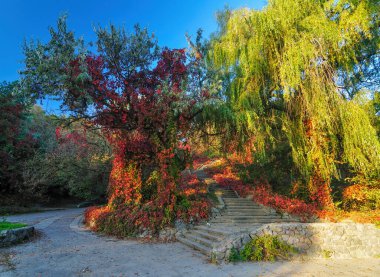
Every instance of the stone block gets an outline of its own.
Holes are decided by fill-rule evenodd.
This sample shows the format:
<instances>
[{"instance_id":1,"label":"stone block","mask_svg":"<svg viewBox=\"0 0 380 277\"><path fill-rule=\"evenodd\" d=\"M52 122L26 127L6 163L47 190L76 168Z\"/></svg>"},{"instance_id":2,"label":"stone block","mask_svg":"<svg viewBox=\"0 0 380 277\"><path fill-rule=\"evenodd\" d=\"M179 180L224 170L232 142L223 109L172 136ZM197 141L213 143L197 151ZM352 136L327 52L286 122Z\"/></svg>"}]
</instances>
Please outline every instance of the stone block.
<instances>
[{"instance_id":1,"label":"stone block","mask_svg":"<svg viewBox=\"0 0 380 277\"><path fill-rule=\"evenodd\" d=\"M1 232L0 237L0 247L8 246L14 244L18 243L26 239L28 239L34 235L34 227L28 226L30 227L25 227L14 229L3 231Z\"/></svg>"}]
</instances>

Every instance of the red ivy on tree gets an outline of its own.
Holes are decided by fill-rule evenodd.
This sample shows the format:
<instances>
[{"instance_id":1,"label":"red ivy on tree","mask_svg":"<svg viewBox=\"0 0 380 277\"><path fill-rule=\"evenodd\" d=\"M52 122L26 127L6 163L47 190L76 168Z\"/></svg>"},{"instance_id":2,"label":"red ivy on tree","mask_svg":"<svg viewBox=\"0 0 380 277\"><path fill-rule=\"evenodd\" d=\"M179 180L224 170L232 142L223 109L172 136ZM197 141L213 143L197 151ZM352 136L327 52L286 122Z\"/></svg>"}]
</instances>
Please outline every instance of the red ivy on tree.
<instances>
[{"instance_id":1,"label":"red ivy on tree","mask_svg":"<svg viewBox=\"0 0 380 277\"><path fill-rule=\"evenodd\" d=\"M172 50L165 48L159 52L156 40L147 31L136 26L133 34L129 35L123 30L111 25L109 30L98 28L97 55L86 51L82 41L75 39L73 33L67 30L65 18L59 18L57 30L51 29L52 39L46 45L30 46L25 47L25 58L26 69L23 73L25 90L36 97L43 95L53 95L61 97L64 107L68 107L72 115L86 120L89 128L100 128L113 149L113 165L109 183L109 202L107 208L86 213L88 222L95 222L91 215L99 219L100 229L106 232L125 235L139 232L147 228L154 232L167 225L173 224L178 214L183 214L184 208L190 215L198 204L183 205L187 200L185 193L179 189L181 182L180 174L189 162L189 148L187 140L196 116L202 111L200 104L205 99L210 97L210 93L203 87L204 67L199 55L194 55L193 50L177 49ZM204 213L194 213L193 220L204 217Z\"/></svg>"},{"instance_id":2,"label":"red ivy on tree","mask_svg":"<svg viewBox=\"0 0 380 277\"><path fill-rule=\"evenodd\" d=\"M179 211L177 198L184 197L178 189L180 173L185 167L188 162L190 149L186 142L186 138L190 129L191 120L194 116L196 100L189 97L184 89L187 79L186 52L182 49L177 50L164 50L155 68L147 72L136 72L122 81L115 79L113 74L107 73L105 63L101 57L90 56L84 59L92 82L74 87L70 92L72 103L76 103L89 94L93 100L96 115L91 122L92 126L101 126L114 150L113 166L109 183L109 206L111 210L134 216L126 221L134 224L127 229L136 231L142 228L157 230L165 225L171 224ZM71 75L72 80L76 80L81 73L80 69L81 65L79 61L75 59L67 70ZM205 218L204 213L197 216ZM207 208L208 204L203 204L203 208ZM188 207L189 211L194 207Z\"/></svg>"}]
</instances>

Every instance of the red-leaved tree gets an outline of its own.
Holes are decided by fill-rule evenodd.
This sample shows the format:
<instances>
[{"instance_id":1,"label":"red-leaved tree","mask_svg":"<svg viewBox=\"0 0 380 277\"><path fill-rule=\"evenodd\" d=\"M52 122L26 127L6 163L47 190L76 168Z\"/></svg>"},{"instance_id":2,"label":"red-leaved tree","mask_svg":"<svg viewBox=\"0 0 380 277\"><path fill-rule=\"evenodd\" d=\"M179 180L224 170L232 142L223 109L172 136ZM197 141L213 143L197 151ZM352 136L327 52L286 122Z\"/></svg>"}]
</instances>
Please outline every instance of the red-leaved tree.
<instances>
[{"instance_id":1,"label":"red-leaved tree","mask_svg":"<svg viewBox=\"0 0 380 277\"><path fill-rule=\"evenodd\" d=\"M102 231L119 235L128 235L148 229L153 232L173 223L180 215L185 220L195 220L207 216L208 203L204 201L188 201L185 193L179 189L181 182L180 174L189 161L189 149L187 139L192 127L194 117L202 111L201 102L209 95L202 85L201 63L198 56L181 49L172 50L165 48L160 51L154 38L137 26L134 33L129 35L123 30L112 26L108 29L98 29L98 50L95 54L84 50L83 42L75 39L73 33L67 31L64 19L59 19L57 30L51 30L52 38L48 44L29 45L25 49L26 61L23 83L26 89L38 98L46 94L59 96L70 112L78 118L85 119L89 128L100 128L113 148L113 164L109 184L109 202L106 208L88 210L86 215L89 222L96 228Z\"/></svg>"}]
</instances>

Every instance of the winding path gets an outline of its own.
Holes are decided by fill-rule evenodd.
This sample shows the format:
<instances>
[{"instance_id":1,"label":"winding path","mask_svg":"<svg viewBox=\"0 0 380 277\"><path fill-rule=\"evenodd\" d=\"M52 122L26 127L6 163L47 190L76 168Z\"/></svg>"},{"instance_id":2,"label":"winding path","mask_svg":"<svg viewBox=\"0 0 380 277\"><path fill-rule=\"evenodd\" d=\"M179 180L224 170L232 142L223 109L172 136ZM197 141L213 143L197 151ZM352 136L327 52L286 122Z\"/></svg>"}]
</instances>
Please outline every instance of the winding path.
<instances>
[{"instance_id":1,"label":"winding path","mask_svg":"<svg viewBox=\"0 0 380 277\"><path fill-rule=\"evenodd\" d=\"M213 265L207 262L202 254L179 243L146 243L135 240L123 240L97 235L83 229L80 223L83 209L69 209L57 211L13 216L6 218L11 221L21 221L34 224L41 234L39 238L31 242L8 248L0 248L0 276L52 276L56 277L65 276L332 276L380 276L380 259L364 260L323 260L303 262L250 263Z\"/></svg>"}]
</instances>

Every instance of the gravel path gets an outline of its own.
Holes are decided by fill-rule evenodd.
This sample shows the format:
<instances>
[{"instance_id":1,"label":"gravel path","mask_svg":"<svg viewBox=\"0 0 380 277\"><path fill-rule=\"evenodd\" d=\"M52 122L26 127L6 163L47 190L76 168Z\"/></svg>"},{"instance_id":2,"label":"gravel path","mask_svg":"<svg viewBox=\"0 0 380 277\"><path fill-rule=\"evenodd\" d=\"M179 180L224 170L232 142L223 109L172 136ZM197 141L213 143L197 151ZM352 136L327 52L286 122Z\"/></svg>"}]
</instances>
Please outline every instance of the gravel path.
<instances>
[{"instance_id":1,"label":"gravel path","mask_svg":"<svg viewBox=\"0 0 380 277\"><path fill-rule=\"evenodd\" d=\"M21 221L34 224L41 234L39 238L31 242L8 248L0 248L0 276L103 276L216 276L338 276L380 276L380 259L352 260L318 260L303 262L247 263L215 265L208 262L204 256L179 243L145 243L134 240L119 240L94 234L82 229L79 223L84 209L70 209L66 210L54 211L35 214L27 214L8 217L9 221Z\"/></svg>"}]
</instances>

